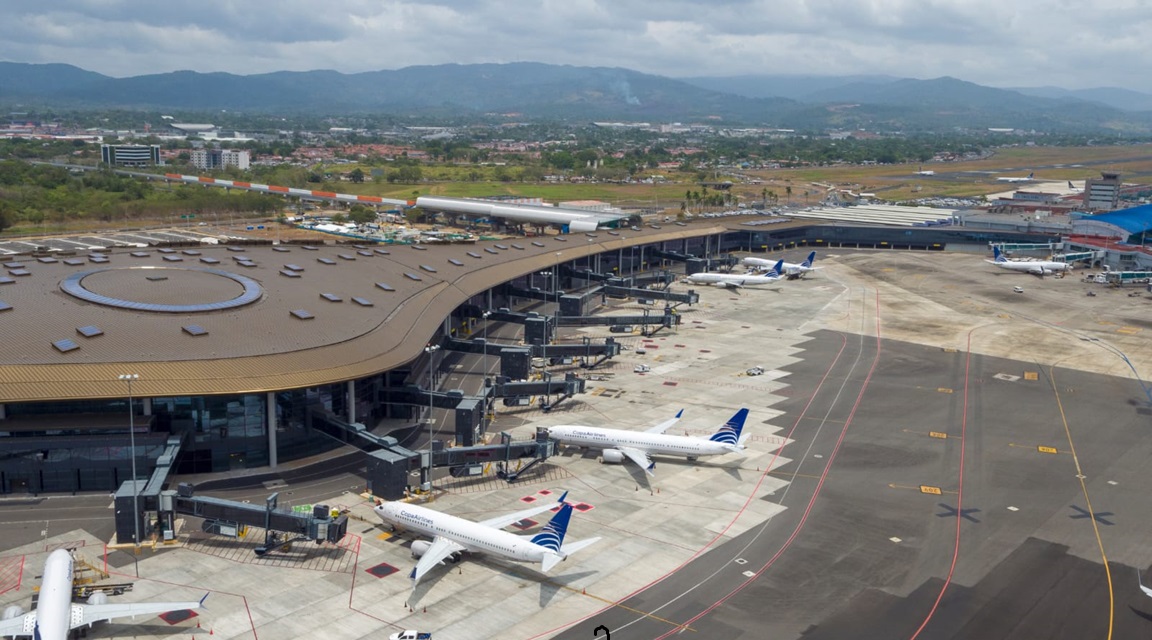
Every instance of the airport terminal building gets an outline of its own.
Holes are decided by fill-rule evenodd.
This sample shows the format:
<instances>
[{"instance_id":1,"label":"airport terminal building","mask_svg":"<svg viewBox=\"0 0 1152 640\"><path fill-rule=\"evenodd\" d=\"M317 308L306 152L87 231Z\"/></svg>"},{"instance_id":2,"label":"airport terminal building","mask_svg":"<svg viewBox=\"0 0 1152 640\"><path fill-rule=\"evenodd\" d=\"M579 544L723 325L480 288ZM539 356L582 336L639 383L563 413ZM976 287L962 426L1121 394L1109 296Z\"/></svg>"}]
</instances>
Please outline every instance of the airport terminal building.
<instances>
[{"instance_id":1,"label":"airport terminal building","mask_svg":"<svg viewBox=\"0 0 1152 640\"><path fill-rule=\"evenodd\" d=\"M859 247L941 250L948 243L979 245L1004 235L969 229L891 229L795 223L743 228L737 223L680 224L459 244L276 244L232 239L219 244L183 241L127 242L85 237L0 256L0 319L10 336L0 364L0 494L113 490L130 478L132 441L143 478L174 437L181 443L178 459L169 461L175 474L194 474L275 466L344 445L334 425L419 424L425 387L434 389L448 351L441 352L434 368L425 347L455 338L476 337L485 310L537 308L546 315L582 315L602 304L602 293L589 293L608 278L631 287L631 276L662 269L689 274L717 265L709 261L733 251L773 251L797 247ZM478 443L486 430L490 398L463 408L438 403L437 408L455 408L457 443Z\"/></svg>"}]
</instances>

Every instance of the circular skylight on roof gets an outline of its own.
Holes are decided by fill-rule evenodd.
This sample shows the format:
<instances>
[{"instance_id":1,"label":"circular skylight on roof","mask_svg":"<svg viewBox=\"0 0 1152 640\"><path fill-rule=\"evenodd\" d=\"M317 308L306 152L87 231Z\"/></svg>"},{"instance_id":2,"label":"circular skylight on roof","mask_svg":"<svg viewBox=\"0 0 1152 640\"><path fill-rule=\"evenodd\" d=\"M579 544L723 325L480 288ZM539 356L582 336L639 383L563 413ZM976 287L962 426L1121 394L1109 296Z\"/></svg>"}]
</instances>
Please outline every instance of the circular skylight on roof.
<instances>
[{"instance_id":1,"label":"circular skylight on roof","mask_svg":"<svg viewBox=\"0 0 1152 640\"><path fill-rule=\"evenodd\" d=\"M165 313L192 313L218 311L250 304L262 298L263 290L258 281L216 268L161 267L103 268L72 274L60 283L61 290L74 297L95 304L132 310ZM171 303L166 300L192 301L182 304Z\"/></svg>"}]
</instances>

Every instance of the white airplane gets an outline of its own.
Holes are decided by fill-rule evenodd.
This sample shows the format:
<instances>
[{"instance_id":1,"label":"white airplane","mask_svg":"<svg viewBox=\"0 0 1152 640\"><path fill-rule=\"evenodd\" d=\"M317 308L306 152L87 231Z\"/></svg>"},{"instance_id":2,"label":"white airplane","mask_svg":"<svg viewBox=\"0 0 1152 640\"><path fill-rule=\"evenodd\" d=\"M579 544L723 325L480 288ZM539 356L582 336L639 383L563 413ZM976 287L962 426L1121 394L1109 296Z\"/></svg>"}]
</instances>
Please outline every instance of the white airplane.
<instances>
[{"instance_id":1,"label":"white airplane","mask_svg":"<svg viewBox=\"0 0 1152 640\"><path fill-rule=\"evenodd\" d=\"M1000 252L999 247L994 247L994 259L985 261L1005 269L1024 272L1039 276L1050 275L1056 272L1063 272L1071 269L1071 265L1065 262L1049 261L1038 261L1010 260Z\"/></svg>"},{"instance_id":2,"label":"white airplane","mask_svg":"<svg viewBox=\"0 0 1152 640\"><path fill-rule=\"evenodd\" d=\"M763 275L751 274L739 274L712 272L702 272L686 276L684 280L685 283L707 285L732 289L737 289L749 286L756 286L775 283L780 280L783 267L783 260L779 260L773 268Z\"/></svg>"},{"instance_id":3,"label":"white airplane","mask_svg":"<svg viewBox=\"0 0 1152 640\"><path fill-rule=\"evenodd\" d=\"M915 175L924 176L935 176L935 170L923 170L921 166L915 173Z\"/></svg>"},{"instance_id":4,"label":"white airplane","mask_svg":"<svg viewBox=\"0 0 1152 640\"><path fill-rule=\"evenodd\" d=\"M439 564L449 561L456 562L464 552L484 552L520 561L542 563L542 571L547 572L569 555L599 541L599 537L563 544L573 506L565 501L566 491L556 503L548 503L525 510L478 522L468 520L423 507L402 502L385 502L375 507L374 511L385 523L432 537L432 542L417 540L411 546L413 556L420 558L410 575L414 589L422 577ZM558 506L559 510L539 533L529 536L503 531L505 527Z\"/></svg>"},{"instance_id":5,"label":"white airplane","mask_svg":"<svg viewBox=\"0 0 1152 640\"><path fill-rule=\"evenodd\" d=\"M686 436L670 435L663 433L682 417L683 409L672 419L641 432L627 430L571 425L560 425L547 428L549 436L566 444L603 449L599 461L603 463L622 463L626 459L633 461L652 476L654 464L649 454L683 455L691 462L702 456L719 455L742 452L748 434L741 434L749 410L743 407L708 439Z\"/></svg>"},{"instance_id":6,"label":"white airplane","mask_svg":"<svg viewBox=\"0 0 1152 640\"><path fill-rule=\"evenodd\" d=\"M802 263L790 263L781 261L776 263L766 259L753 257L749 256L742 259L742 264L754 268L765 268L780 265L780 271L790 279L803 276L804 274L819 268L814 266L814 262L816 257L816 252L812 251Z\"/></svg>"},{"instance_id":7,"label":"white airplane","mask_svg":"<svg viewBox=\"0 0 1152 640\"><path fill-rule=\"evenodd\" d=\"M1072 194L1083 193L1084 189L1075 186L1072 181L1067 181L1068 189Z\"/></svg>"},{"instance_id":8,"label":"white airplane","mask_svg":"<svg viewBox=\"0 0 1152 640\"><path fill-rule=\"evenodd\" d=\"M72 630L121 617L153 616L172 611L197 609L201 608L207 595L198 602L174 602L108 603L106 594L98 592L89 597L86 603L73 603L73 558L68 550L58 549L49 554L44 566L36 611L26 613L17 604L7 607L0 618L0 637L32 637L38 640L67 640Z\"/></svg>"},{"instance_id":9,"label":"white airplane","mask_svg":"<svg viewBox=\"0 0 1152 640\"><path fill-rule=\"evenodd\" d=\"M1034 172L1030 172L1026 177L997 177L996 180L1001 182L1018 183L1025 182L1029 182L1033 181L1034 177Z\"/></svg>"}]
</instances>

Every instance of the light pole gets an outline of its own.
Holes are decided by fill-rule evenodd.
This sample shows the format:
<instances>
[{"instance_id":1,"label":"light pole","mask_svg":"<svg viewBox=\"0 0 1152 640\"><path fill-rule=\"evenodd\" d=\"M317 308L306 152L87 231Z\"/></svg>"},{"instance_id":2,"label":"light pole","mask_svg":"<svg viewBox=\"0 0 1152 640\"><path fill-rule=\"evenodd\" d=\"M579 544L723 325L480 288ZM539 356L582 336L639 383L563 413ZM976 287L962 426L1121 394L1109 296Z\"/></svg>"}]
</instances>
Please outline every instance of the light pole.
<instances>
[{"instance_id":1,"label":"light pole","mask_svg":"<svg viewBox=\"0 0 1152 640\"><path fill-rule=\"evenodd\" d=\"M429 450L431 451L434 434L434 422L432 417L433 407L433 392L435 384L434 378L435 370L435 352L440 349L440 345L427 345L423 351L429 355L429 387L428 391L429 395L429 412L428 416L429 432Z\"/></svg>"},{"instance_id":2,"label":"light pole","mask_svg":"<svg viewBox=\"0 0 1152 640\"><path fill-rule=\"evenodd\" d=\"M492 312L487 310L482 312L482 319L484 323L483 337L484 341L483 352L483 358L482 365L484 370L483 373L483 377L486 378L487 370L486 351L487 353L487 333L488 319Z\"/></svg>"},{"instance_id":3,"label":"light pole","mask_svg":"<svg viewBox=\"0 0 1152 640\"><path fill-rule=\"evenodd\" d=\"M429 400L429 412L427 420L429 427L428 459L427 468L423 469L422 474L422 484L421 489L426 491L430 490L433 465L433 443L435 431L435 424L432 417L433 409L433 399L434 377L435 368L434 363L435 358L434 353L440 349L440 345L429 345L424 348L424 352L429 355L429 386L428 390Z\"/></svg>"},{"instance_id":4,"label":"light pole","mask_svg":"<svg viewBox=\"0 0 1152 640\"><path fill-rule=\"evenodd\" d=\"M138 493L134 428L134 418L132 382L139 379L139 374L119 374L118 379L127 383L128 393L128 405L130 436L130 452L133 502L134 546L139 545L140 538L139 523Z\"/></svg>"}]
</instances>

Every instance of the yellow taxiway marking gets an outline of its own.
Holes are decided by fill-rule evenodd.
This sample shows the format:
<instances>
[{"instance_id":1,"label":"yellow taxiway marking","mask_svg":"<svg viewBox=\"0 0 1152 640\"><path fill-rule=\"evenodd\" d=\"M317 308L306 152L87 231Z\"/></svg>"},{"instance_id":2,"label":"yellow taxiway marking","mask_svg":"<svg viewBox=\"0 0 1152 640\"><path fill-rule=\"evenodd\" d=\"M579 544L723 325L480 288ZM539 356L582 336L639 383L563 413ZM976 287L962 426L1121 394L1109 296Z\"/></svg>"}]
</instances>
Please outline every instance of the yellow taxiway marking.
<instances>
[{"instance_id":1,"label":"yellow taxiway marking","mask_svg":"<svg viewBox=\"0 0 1152 640\"><path fill-rule=\"evenodd\" d=\"M895 483L889 483L888 486L894 489L901 489L914 490L924 494L931 495L958 494L957 491L944 490L939 487L928 485L918 485L914 486L910 485L903 485Z\"/></svg>"},{"instance_id":2,"label":"yellow taxiway marking","mask_svg":"<svg viewBox=\"0 0 1152 640\"><path fill-rule=\"evenodd\" d=\"M938 392L943 393L949 394L953 393L953 389L949 388L940 387L936 389Z\"/></svg>"},{"instance_id":3,"label":"yellow taxiway marking","mask_svg":"<svg viewBox=\"0 0 1152 640\"><path fill-rule=\"evenodd\" d=\"M395 534L388 532L383 532L376 536L376 538L383 541L391 539Z\"/></svg>"},{"instance_id":4,"label":"yellow taxiway marking","mask_svg":"<svg viewBox=\"0 0 1152 640\"><path fill-rule=\"evenodd\" d=\"M1141 328L1137 327L1130 327L1126 326L1120 328L1115 331L1123 334L1135 334L1141 331Z\"/></svg>"},{"instance_id":5,"label":"yellow taxiway marking","mask_svg":"<svg viewBox=\"0 0 1152 640\"><path fill-rule=\"evenodd\" d=\"M1026 371L1023 376L1024 379L1028 381L1038 381L1038 372Z\"/></svg>"},{"instance_id":6,"label":"yellow taxiway marking","mask_svg":"<svg viewBox=\"0 0 1152 640\"><path fill-rule=\"evenodd\" d=\"M1042 445L1025 445L1013 443L1009 443L1008 447L1035 449L1040 453L1050 454L1069 453L1067 452L1063 452L1054 447Z\"/></svg>"},{"instance_id":7,"label":"yellow taxiway marking","mask_svg":"<svg viewBox=\"0 0 1152 640\"><path fill-rule=\"evenodd\" d=\"M1101 557L1108 589L1109 599L1109 619L1108 632L1105 640L1113 639L1115 610L1115 595L1111 571L1100 532L1099 521L1094 510L1085 480L1086 476L1078 458L1071 433L1071 428L1063 406L1063 402L1055 382L1057 368L1051 364L1049 371L1049 377L1065 433L1068 446L1068 451L1071 455L1088 512L1092 517L1089 518Z\"/></svg>"},{"instance_id":8,"label":"yellow taxiway marking","mask_svg":"<svg viewBox=\"0 0 1152 640\"><path fill-rule=\"evenodd\" d=\"M930 431L926 433L929 437L941 439L945 439L949 438L948 434L944 432ZM908 429L902 429L903 432L907 433L918 434L923 435L925 432Z\"/></svg>"}]
</instances>

